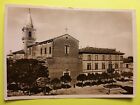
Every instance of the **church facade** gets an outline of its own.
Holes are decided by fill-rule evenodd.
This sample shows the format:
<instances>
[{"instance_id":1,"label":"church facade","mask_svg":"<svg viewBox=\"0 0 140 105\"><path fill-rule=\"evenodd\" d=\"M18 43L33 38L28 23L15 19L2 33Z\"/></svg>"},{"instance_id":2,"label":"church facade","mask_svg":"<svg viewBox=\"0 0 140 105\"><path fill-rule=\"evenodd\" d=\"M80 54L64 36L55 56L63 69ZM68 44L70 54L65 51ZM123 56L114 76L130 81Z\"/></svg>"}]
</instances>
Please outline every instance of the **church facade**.
<instances>
[{"instance_id":1,"label":"church facade","mask_svg":"<svg viewBox=\"0 0 140 105\"><path fill-rule=\"evenodd\" d=\"M22 29L23 35L22 39L24 47L24 48L20 50L15 52L11 52L7 57L11 59L17 60L18 59L40 59L44 60L49 71L49 75L51 79L54 78L59 78L63 75L67 74L71 76L73 81L75 81L77 76L81 73L86 73L84 74L93 73L99 73L106 72L110 65L117 71L121 70L121 67L123 63L123 55L125 54L120 52L115 49L98 48L90 47L79 49L79 40L76 39L70 35L69 34L65 34L51 39L40 42L36 42L35 33L36 30L33 25L31 15L29 11L28 17L29 21L28 22Z\"/></svg>"},{"instance_id":2,"label":"church facade","mask_svg":"<svg viewBox=\"0 0 140 105\"><path fill-rule=\"evenodd\" d=\"M60 36L52 39L41 42L36 43L27 47L27 58L30 59L42 59L46 61L46 65L47 65L49 71L49 75L51 78L55 78L55 77L59 78L63 75L67 73L73 77L75 80L77 76L80 72L82 72L80 68L79 70L79 64L80 66L79 59L78 49L79 47L79 41L74 38L71 36L67 34L64 35Z\"/></svg>"}]
</instances>

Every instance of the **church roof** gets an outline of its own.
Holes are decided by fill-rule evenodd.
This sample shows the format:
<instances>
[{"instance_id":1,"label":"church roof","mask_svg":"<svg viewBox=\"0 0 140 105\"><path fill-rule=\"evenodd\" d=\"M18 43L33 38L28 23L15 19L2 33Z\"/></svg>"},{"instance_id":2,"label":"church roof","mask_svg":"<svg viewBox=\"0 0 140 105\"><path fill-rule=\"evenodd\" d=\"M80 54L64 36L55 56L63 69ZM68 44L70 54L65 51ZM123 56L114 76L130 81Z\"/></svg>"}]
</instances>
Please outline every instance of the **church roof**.
<instances>
[{"instance_id":1,"label":"church roof","mask_svg":"<svg viewBox=\"0 0 140 105\"><path fill-rule=\"evenodd\" d=\"M58 36L52 39L56 39L64 36L69 36L78 41L79 43L79 40L78 40L72 36L68 34L63 34L65 35Z\"/></svg>"},{"instance_id":2,"label":"church roof","mask_svg":"<svg viewBox=\"0 0 140 105\"><path fill-rule=\"evenodd\" d=\"M113 54L117 55L117 54L121 55L125 54L119 51L116 51L116 49L100 48L90 47L84 47L86 48L79 49L79 54L84 54L82 53L87 54Z\"/></svg>"},{"instance_id":3,"label":"church roof","mask_svg":"<svg viewBox=\"0 0 140 105\"><path fill-rule=\"evenodd\" d=\"M13 52L13 54L25 54L24 50L21 50Z\"/></svg>"},{"instance_id":4,"label":"church roof","mask_svg":"<svg viewBox=\"0 0 140 105\"><path fill-rule=\"evenodd\" d=\"M27 47L30 47L43 44L51 42L54 40L64 36L69 36L78 41L79 43L79 40L75 39L75 38L68 34L66 34L52 38L51 39L40 42L37 42L34 44Z\"/></svg>"}]
</instances>

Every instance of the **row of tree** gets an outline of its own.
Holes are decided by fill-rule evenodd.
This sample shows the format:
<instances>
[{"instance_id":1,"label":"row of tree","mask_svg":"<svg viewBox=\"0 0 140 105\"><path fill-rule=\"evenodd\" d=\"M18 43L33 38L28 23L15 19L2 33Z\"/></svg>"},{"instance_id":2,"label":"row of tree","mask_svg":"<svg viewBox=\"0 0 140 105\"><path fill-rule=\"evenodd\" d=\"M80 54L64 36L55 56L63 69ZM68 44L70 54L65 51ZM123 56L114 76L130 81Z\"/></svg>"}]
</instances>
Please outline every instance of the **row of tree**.
<instances>
[{"instance_id":1,"label":"row of tree","mask_svg":"<svg viewBox=\"0 0 140 105\"><path fill-rule=\"evenodd\" d=\"M113 75L111 75L105 72L101 73L103 74L95 73L94 75L94 73L86 75L85 74L81 74L77 77L77 81L78 81L76 85L81 87L89 85L88 86L98 85L102 84L111 83L115 82L115 79L119 77L119 75L116 71Z\"/></svg>"},{"instance_id":2,"label":"row of tree","mask_svg":"<svg viewBox=\"0 0 140 105\"><path fill-rule=\"evenodd\" d=\"M72 79L69 75L63 75L59 78L61 79L55 78L51 80L49 77L49 72L47 67L45 66L43 61L41 61L33 59L22 59L14 61L12 60L8 60L7 58L7 83L8 85L7 89L10 90L15 90L13 91L21 90L24 92L28 92L29 96L32 93L38 93L43 91L45 93L43 94L49 93L52 89L57 91L57 89L64 88L69 88L71 87L70 83ZM102 84L111 83L115 82L115 80L120 80L121 75L122 76L131 78L130 77L134 75L132 73L124 72L123 72L120 74L113 69L112 68L108 68L107 72L103 72L102 74L96 73L94 75L94 73L86 75L84 74L79 74L77 77L77 83L76 85L81 87L86 86L90 86Z\"/></svg>"},{"instance_id":3,"label":"row of tree","mask_svg":"<svg viewBox=\"0 0 140 105\"><path fill-rule=\"evenodd\" d=\"M60 79L56 78L50 80L49 76L49 72L47 67L45 66L43 61L39 61L34 59L20 59L15 61L7 59L7 89L10 90L16 91L21 90L24 92L28 92L29 95L34 92L35 93L37 93L43 91L45 95L47 91L48 94L52 89L56 90L60 88L68 88L72 87L67 83L71 82L72 79L71 78L69 75L62 75Z\"/></svg>"},{"instance_id":4,"label":"row of tree","mask_svg":"<svg viewBox=\"0 0 140 105\"><path fill-rule=\"evenodd\" d=\"M88 75L84 74L81 74L77 76L77 83L76 85L80 87L86 86L90 86L104 84L109 83L113 84L114 82L119 81L125 82L126 81L125 78L129 78L130 79L133 75L133 73L131 72L125 72L119 73L114 71L112 72L104 72L100 74L98 73L94 73L96 74L92 73L91 74L89 73Z\"/></svg>"}]
</instances>

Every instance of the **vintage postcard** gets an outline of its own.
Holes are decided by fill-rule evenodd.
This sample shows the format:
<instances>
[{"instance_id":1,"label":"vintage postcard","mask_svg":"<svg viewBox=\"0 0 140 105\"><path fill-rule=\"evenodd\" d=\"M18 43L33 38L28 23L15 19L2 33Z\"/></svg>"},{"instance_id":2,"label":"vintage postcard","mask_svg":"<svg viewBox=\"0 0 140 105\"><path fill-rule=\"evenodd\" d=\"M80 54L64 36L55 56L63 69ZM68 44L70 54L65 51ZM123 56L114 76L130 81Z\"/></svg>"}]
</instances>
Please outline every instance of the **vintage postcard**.
<instances>
[{"instance_id":1,"label":"vintage postcard","mask_svg":"<svg viewBox=\"0 0 140 105\"><path fill-rule=\"evenodd\" d=\"M130 98L134 97L135 91L135 74L136 70L135 65L135 45L136 41L135 39L136 35L135 26L135 10L122 10L86 9L64 8L58 8L27 6L7 5L5 11L5 33L4 37L5 71L5 100L25 99L50 98Z\"/></svg>"}]
</instances>

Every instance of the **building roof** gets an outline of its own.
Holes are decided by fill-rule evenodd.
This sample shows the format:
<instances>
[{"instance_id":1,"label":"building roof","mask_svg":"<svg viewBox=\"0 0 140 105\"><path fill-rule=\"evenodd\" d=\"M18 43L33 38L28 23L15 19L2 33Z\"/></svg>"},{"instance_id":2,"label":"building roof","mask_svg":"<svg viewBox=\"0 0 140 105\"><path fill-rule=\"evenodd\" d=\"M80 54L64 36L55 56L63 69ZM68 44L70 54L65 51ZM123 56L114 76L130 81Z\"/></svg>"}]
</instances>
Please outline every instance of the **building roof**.
<instances>
[{"instance_id":1,"label":"building roof","mask_svg":"<svg viewBox=\"0 0 140 105\"><path fill-rule=\"evenodd\" d=\"M122 55L125 54L119 51L116 51L116 49L100 48L90 47L84 47L86 48L79 49L79 54L113 54L118 55Z\"/></svg>"},{"instance_id":2,"label":"building roof","mask_svg":"<svg viewBox=\"0 0 140 105\"><path fill-rule=\"evenodd\" d=\"M73 38L78 41L80 40L75 39L75 38L68 34L66 34L52 38L51 39L40 42L37 42L34 44L27 47L30 47L38 45L45 44L51 42L56 39L64 36L69 36Z\"/></svg>"},{"instance_id":3,"label":"building roof","mask_svg":"<svg viewBox=\"0 0 140 105\"><path fill-rule=\"evenodd\" d=\"M123 61L125 63L133 63L133 57L131 56L127 58L124 58Z\"/></svg>"},{"instance_id":4,"label":"building roof","mask_svg":"<svg viewBox=\"0 0 140 105\"><path fill-rule=\"evenodd\" d=\"M25 54L24 50L21 50L13 52L13 54Z\"/></svg>"}]
</instances>

